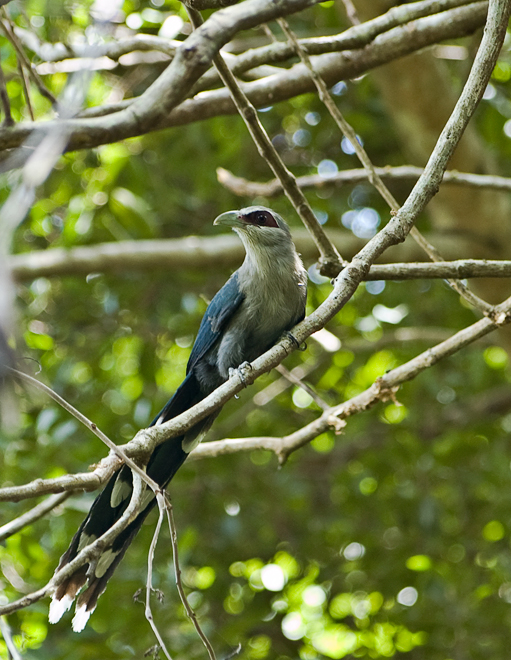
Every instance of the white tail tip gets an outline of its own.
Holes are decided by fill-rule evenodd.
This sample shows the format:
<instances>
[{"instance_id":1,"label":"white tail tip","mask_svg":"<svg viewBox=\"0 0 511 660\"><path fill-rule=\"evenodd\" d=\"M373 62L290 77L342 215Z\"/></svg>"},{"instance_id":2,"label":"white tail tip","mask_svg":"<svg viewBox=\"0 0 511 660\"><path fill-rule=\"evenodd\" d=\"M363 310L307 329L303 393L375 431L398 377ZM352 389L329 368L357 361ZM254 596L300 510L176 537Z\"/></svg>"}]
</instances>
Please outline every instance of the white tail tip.
<instances>
[{"instance_id":1,"label":"white tail tip","mask_svg":"<svg viewBox=\"0 0 511 660\"><path fill-rule=\"evenodd\" d=\"M72 628L74 632L81 632L85 627L93 611L86 611L86 605L83 605L76 609L77 610L74 617L72 621Z\"/></svg>"},{"instance_id":2,"label":"white tail tip","mask_svg":"<svg viewBox=\"0 0 511 660\"><path fill-rule=\"evenodd\" d=\"M49 623L54 624L58 622L66 611L70 609L73 599L66 595L61 599L57 600L54 595L50 605L49 612Z\"/></svg>"}]
</instances>

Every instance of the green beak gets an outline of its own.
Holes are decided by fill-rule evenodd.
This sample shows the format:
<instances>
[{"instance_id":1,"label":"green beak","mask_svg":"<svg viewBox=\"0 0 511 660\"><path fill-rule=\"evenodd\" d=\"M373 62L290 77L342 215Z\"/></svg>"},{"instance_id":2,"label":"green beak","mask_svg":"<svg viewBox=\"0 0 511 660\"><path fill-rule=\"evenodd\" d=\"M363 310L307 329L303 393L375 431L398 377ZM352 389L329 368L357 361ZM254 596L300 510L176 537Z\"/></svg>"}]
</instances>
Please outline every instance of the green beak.
<instances>
[{"instance_id":1,"label":"green beak","mask_svg":"<svg viewBox=\"0 0 511 660\"><path fill-rule=\"evenodd\" d=\"M239 218L237 211L230 211L222 214L215 219L213 223L215 225L219 225L226 226L231 228L244 226L244 224Z\"/></svg>"}]
</instances>

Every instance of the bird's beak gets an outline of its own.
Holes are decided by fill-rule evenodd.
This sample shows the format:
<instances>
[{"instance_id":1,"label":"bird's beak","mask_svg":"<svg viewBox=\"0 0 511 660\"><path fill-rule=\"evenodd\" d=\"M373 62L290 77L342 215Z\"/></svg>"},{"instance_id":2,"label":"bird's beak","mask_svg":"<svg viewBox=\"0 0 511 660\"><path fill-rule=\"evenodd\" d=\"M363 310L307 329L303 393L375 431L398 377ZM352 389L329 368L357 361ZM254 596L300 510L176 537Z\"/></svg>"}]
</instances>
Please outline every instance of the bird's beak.
<instances>
[{"instance_id":1,"label":"bird's beak","mask_svg":"<svg viewBox=\"0 0 511 660\"><path fill-rule=\"evenodd\" d=\"M238 227L242 227L245 225L240 218L237 211L230 211L222 214L215 219L213 223L215 225L221 225L233 228Z\"/></svg>"}]
</instances>

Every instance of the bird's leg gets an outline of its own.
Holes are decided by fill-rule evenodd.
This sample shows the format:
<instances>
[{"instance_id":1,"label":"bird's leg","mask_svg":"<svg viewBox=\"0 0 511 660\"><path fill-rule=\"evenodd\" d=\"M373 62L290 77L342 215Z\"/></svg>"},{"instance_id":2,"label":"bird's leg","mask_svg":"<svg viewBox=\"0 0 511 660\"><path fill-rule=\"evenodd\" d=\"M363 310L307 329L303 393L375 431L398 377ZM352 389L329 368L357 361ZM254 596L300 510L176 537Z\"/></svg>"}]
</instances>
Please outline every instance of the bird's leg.
<instances>
[{"instance_id":1,"label":"bird's leg","mask_svg":"<svg viewBox=\"0 0 511 660\"><path fill-rule=\"evenodd\" d=\"M293 334L289 331L285 331L283 335L283 337L287 338L295 345L296 349L302 352L306 350L307 346L306 342L300 343Z\"/></svg>"},{"instance_id":2,"label":"bird's leg","mask_svg":"<svg viewBox=\"0 0 511 660\"><path fill-rule=\"evenodd\" d=\"M246 361L236 368L229 368L229 379L237 373L245 389L247 385L245 378L245 373L252 370L252 366L250 362Z\"/></svg>"}]
</instances>

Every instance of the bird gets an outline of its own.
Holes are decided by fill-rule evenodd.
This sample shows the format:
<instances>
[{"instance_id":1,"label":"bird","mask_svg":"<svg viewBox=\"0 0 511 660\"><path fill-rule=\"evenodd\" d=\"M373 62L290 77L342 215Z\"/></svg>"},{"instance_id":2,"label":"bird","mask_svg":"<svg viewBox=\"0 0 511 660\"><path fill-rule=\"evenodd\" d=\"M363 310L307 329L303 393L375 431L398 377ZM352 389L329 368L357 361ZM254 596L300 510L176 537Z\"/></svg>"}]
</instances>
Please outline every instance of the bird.
<instances>
[{"instance_id":1,"label":"bird","mask_svg":"<svg viewBox=\"0 0 511 660\"><path fill-rule=\"evenodd\" d=\"M304 318L307 292L307 273L293 243L288 225L279 214L263 206L250 206L239 210L226 212L217 217L212 224L230 228L237 233L245 248L245 258L240 268L234 272L208 305L192 348L183 382L150 425L162 424L187 410L210 394L244 364L251 362L267 350L286 333L292 337L291 329ZM83 630L110 578L156 501L153 491L145 485L140 513L97 558L77 569L55 589L49 611L49 621L55 624L77 599L72 626L77 633ZM94 502L59 563L56 573L77 556L80 551L110 529L128 507L132 492L132 471L125 465L114 473ZM218 414L217 410L193 426L182 435L168 440L158 446L150 456L146 469L147 473L161 488L165 488L191 452L203 438Z\"/></svg>"}]
</instances>

